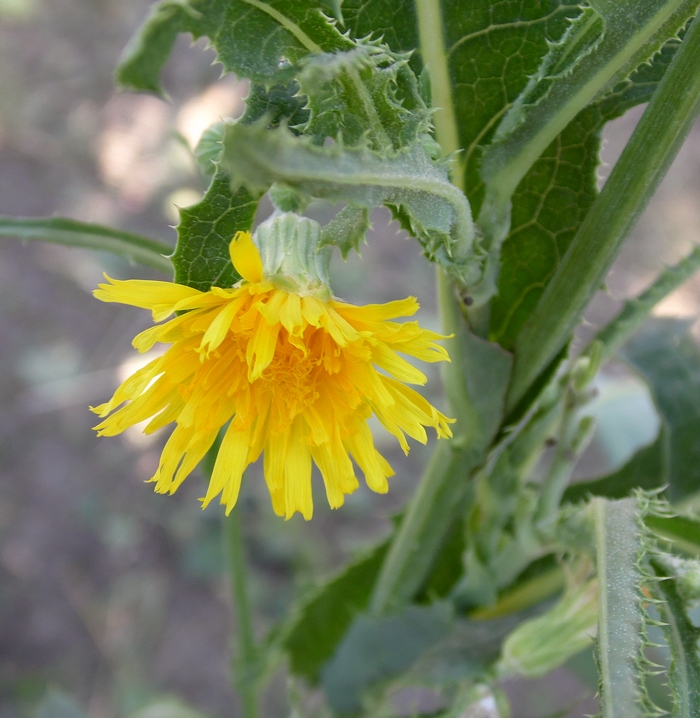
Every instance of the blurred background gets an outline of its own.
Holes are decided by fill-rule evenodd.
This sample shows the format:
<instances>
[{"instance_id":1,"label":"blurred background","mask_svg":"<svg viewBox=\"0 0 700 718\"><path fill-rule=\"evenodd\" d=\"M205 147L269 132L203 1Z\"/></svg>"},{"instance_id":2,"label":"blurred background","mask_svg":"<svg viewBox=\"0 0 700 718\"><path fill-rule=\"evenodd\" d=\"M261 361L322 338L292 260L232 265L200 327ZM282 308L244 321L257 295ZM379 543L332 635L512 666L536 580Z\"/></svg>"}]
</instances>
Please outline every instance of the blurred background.
<instances>
[{"instance_id":1,"label":"blurred background","mask_svg":"<svg viewBox=\"0 0 700 718\"><path fill-rule=\"evenodd\" d=\"M131 338L151 323L147 312L97 302L90 294L106 269L114 277L159 277L107 255L2 239L0 243L0 718L58 715L47 704L70 710L72 700L92 718L122 718L168 696L216 718L239 714L228 676L231 616L219 540L220 507L202 512L196 499L203 494L203 478L194 474L173 497L157 496L144 482L154 471L165 436L144 437L135 430L113 439L96 439L88 406L103 402L135 366ZM174 245L177 208L197 202L204 189L190 151L208 124L240 114L247 87L231 77L221 78L211 52L181 37L163 78L169 99L115 92L112 73L123 47L152 4L146 0L0 0L0 214L16 216L65 216L135 231ZM388 533L389 519L412 492L430 450L417 445L406 459L391 438L377 433L377 442L396 470L389 495L379 496L362 487L340 511L331 512L318 491L313 522L275 518L261 476L251 472L240 496L252 572L251 591L260 636L287 611L291 601L366 545ZM663 264L675 262L700 240L700 130L697 126L588 314L594 326L613 316L623 298L644 288ZM379 211L362 260L334 261L335 293L351 301L366 303L416 295L421 303L421 323L437 329L432 270L422 258L417 246ZM515 718L534 718L573 706L561 715L583 716L595 709L584 671L570 665L545 682L515 682L505 688L516 701ZM601 183L642 113L639 108L606 128ZM605 382L629 393L630 408L653 424L653 411L643 388L633 377L614 373L615 380L602 378L601 419L605 419ZM698 318L700 277L683 287L657 308L658 313ZM289 714L284 666L266 694L263 715L273 718ZM614 462L601 432L589 458L589 474L602 462ZM429 399L444 406L436 370L428 384ZM322 218L328 207L314 208Z\"/></svg>"}]
</instances>

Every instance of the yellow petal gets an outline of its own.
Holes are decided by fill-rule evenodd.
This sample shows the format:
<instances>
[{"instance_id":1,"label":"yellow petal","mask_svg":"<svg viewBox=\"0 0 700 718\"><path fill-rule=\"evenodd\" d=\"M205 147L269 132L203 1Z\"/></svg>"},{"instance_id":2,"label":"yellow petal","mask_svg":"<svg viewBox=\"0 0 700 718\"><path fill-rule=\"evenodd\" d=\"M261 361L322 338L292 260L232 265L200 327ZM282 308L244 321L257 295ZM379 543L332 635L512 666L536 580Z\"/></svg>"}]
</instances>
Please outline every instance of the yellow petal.
<instances>
[{"instance_id":1,"label":"yellow petal","mask_svg":"<svg viewBox=\"0 0 700 718\"><path fill-rule=\"evenodd\" d=\"M249 441L249 432L236 430L234 422L231 422L223 438L212 473L207 492L202 502L202 507L205 508L213 498L222 493L221 503L226 505L227 516L236 503L240 487L242 476L247 464Z\"/></svg>"},{"instance_id":2,"label":"yellow petal","mask_svg":"<svg viewBox=\"0 0 700 718\"><path fill-rule=\"evenodd\" d=\"M310 448L303 433L303 420L298 416L291 429L284 470L286 509L285 518L289 519L297 511L301 513L306 520L311 520L313 512L313 504L311 483L312 465Z\"/></svg>"},{"instance_id":3,"label":"yellow petal","mask_svg":"<svg viewBox=\"0 0 700 718\"><path fill-rule=\"evenodd\" d=\"M105 302L115 302L143 308L150 309L157 305L174 305L178 302L202 294L199 290L176 283L150 280L115 280L104 274L109 284L100 284L97 289L93 291L93 295L98 299Z\"/></svg>"},{"instance_id":4,"label":"yellow petal","mask_svg":"<svg viewBox=\"0 0 700 718\"><path fill-rule=\"evenodd\" d=\"M229 245L229 250L232 263L237 272L249 283L257 283L263 281L263 269L262 260L259 251L253 242L251 232L238 231Z\"/></svg>"}]
</instances>

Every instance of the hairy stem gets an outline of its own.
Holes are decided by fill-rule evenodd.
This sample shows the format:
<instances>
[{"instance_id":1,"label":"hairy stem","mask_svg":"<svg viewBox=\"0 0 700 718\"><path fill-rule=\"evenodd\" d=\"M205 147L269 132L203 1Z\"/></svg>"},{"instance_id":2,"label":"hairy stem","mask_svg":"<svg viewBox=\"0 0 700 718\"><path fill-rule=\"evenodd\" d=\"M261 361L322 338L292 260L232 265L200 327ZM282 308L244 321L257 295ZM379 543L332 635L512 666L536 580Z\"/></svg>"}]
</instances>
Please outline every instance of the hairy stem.
<instances>
[{"instance_id":1,"label":"hairy stem","mask_svg":"<svg viewBox=\"0 0 700 718\"><path fill-rule=\"evenodd\" d=\"M638 567L640 544L639 510L636 497L613 502L597 497L591 504L595 526L597 565L599 588L599 612L597 650L600 678L601 718L634 718L640 715L640 667L642 612L639 596L641 579Z\"/></svg>"}]
</instances>

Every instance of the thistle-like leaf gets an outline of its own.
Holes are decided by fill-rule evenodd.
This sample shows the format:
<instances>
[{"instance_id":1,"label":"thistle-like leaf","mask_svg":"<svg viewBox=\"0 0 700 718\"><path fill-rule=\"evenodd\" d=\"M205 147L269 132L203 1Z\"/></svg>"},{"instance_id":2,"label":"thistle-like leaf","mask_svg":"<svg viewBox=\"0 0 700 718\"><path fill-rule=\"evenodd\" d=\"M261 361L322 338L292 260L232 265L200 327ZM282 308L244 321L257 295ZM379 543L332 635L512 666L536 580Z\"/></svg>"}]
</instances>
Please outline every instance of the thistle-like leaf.
<instances>
[{"instance_id":1,"label":"thistle-like leaf","mask_svg":"<svg viewBox=\"0 0 700 718\"><path fill-rule=\"evenodd\" d=\"M302 61L298 80L301 92L308 96L311 116L305 132L313 136L321 143L328 137L341 141L346 146L365 144L377 151L384 152L396 151L411 144L430 131L429 111L421 96L417 80L408 63L409 54L397 54L381 43L362 40L351 51L310 55Z\"/></svg>"},{"instance_id":2,"label":"thistle-like leaf","mask_svg":"<svg viewBox=\"0 0 700 718\"><path fill-rule=\"evenodd\" d=\"M340 145L318 147L308 140L296 137L283 127L269 131L265 122L248 126L238 123L227 126L221 167L230 173L233 190L245 186L253 192L264 192L275 182L283 183L302 196L320 198L333 202L346 202L354 206L369 209L382 204L391 207L414 236L419 239L427 256L438 262L460 282L468 285L479 276L478 260L474 248L474 232L469 205L465 197L448 179L446 169L432 161L420 142L392 156L383 156L364 147L346 148Z\"/></svg>"},{"instance_id":3,"label":"thistle-like leaf","mask_svg":"<svg viewBox=\"0 0 700 718\"><path fill-rule=\"evenodd\" d=\"M177 34L189 33L195 38L208 37L225 71L269 85L292 77L294 64L310 53L342 51L352 49L354 43L338 31L329 16L339 17L338 3L333 0L203 0L162 0L154 6L145 22L127 47L117 72L117 80L124 87L163 94L160 82L160 72L172 50Z\"/></svg>"}]
</instances>

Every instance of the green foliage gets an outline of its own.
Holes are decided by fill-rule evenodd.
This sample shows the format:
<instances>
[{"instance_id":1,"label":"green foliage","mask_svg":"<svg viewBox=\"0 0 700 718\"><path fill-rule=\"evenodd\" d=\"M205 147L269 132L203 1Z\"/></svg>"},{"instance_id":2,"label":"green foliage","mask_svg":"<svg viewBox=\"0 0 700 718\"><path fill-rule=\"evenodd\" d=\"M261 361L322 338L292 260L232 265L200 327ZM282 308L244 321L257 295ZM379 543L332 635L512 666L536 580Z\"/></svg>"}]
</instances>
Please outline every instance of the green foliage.
<instances>
[{"instance_id":1,"label":"green foliage","mask_svg":"<svg viewBox=\"0 0 700 718\"><path fill-rule=\"evenodd\" d=\"M268 85L291 77L294 69L290 66L311 52L344 50L352 48L352 43L329 23L323 13L332 15L338 12L338 5L332 0L328 3L311 0L275 0L250 2L246 0L161 0L153 8L138 34L133 38L117 71L117 80L125 88L162 93L159 77L162 67L170 54L178 33L190 33L194 38L208 37L225 70Z\"/></svg>"},{"instance_id":2,"label":"green foliage","mask_svg":"<svg viewBox=\"0 0 700 718\"><path fill-rule=\"evenodd\" d=\"M621 356L644 377L649 386L662 422L661 433L654 443L642 449L623 467L613 475L587 485L571 487L568 498L584 496L586 492L611 496L622 496L629 493L637 486L649 489L668 485L669 498L675 502L691 501L700 489L698 433L700 429L699 401L700 373L700 352L693 338L688 333L687 322L660 318L651 320L621 349Z\"/></svg>"},{"instance_id":3,"label":"green foliage","mask_svg":"<svg viewBox=\"0 0 700 718\"><path fill-rule=\"evenodd\" d=\"M374 582L388 547L388 542L384 542L365 556L347 567L339 574L324 584L299 609L283 640L283 644L289 655L291 669L295 674L304 677L313 684L319 681L322 668L335 652L336 648L356 615L366 609Z\"/></svg>"},{"instance_id":4,"label":"green foliage","mask_svg":"<svg viewBox=\"0 0 700 718\"><path fill-rule=\"evenodd\" d=\"M342 714L356 713L362 706L362 695L368 686L379 681L391 678L408 669L418 657L437 644L450 631L453 613L451 603L435 603L427 607L409 606L395 614L379 617L360 615L355 619L333 657L326 665L323 674L323 685L330 704L335 711Z\"/></svg>"},{"instance_id":5,"label":"green foliage","mask_svg":"<svg viewBox=\"0 0 700 718\"><path fill-rule=\"evenodd\" d=\"M243 187L233 195L230 190L230 181L227 174L220 172L214 177L205 197L197 205L180 210L180 222L178 226L178 244L172 259L175 269L175 281L206 292L211 286L230 287L240 278L232 265L228 252L229 243L237 231L251 230L257 206L257 199Z\"/></svg>"},{"instance_id":6,"label":"green foliage","mask_svg":"<svg viewBox=\"0 0 700 718\"><path fill-rule=\"evenodd\" d=\"M217 123L205 133L194 152L200 172L209 185L201 202L182 210L172 265L159 243L115 230L60 219L0 220L0 235L106 249L175 274L175 281L203 290L239 281L227 252L234 232L252 229L260 198L267 192L275 208L300 214L317 198L344 206L321 231L321 245L337 246L344 258L361 248L374 207L385 205L439 267L440 310L451 363L442 370L455 436L438 444L421 483L391 538L329 580L291 612L292 618L268 640L268 656L256 648L237 556L236 591L246 636L237 669L247 717L255 715L255 684L279 647L287 654L291 673L323 688L333 711L350 714L379 703L390 682L438 686L456 699L449 715L467 714L483 695L493 700L492 681L507 674L541 676L587 645L596 623L602 717L651 716L647 628L655 624L648 603L657 607L672 660L671 692L674 717L700 714L698 631L687 614L700 595L700 524L639 490L665 492L676 507L692 505L700 488L700 352L684 323L662 318L643 323L656 303L700 267L697 249L626 306L580 359L568 361L567 348L591 298L700 110L700 20L688 25L700 6L698 0L487 1L380 0L160 0L128 48L117 74L121 86L162 94L161 73L179 33L208 39L224 69L252 82L245 113L236 123ZM657 438L608 476L566 488L593 430L586 410L597 365L617 352L647 383L662 424ZM601 134L604 124L644 101L650 106L599 196L595 185ZM557 604L546 603L566 587Z\"/></svg>"},{"instance_id":7,"label":"green foliage","mask_svg":"<svg viewBox=\"0 0 700 718\"><path fill-rule=\"evenodd\" d=\"M319 197L332 202L348 202L359 207L369 209L381 203L394 207L404 226L410 226L413 233L421 242L427 255L439 262L466 284L479 273L470 252L473 241L473 227L468 203L464 197L448 180L446 171L431 161L421 143L395 156L384 157L365 148L347 149L338 146L318 147L310 141L298 138L284 128L270 129L264 124L255 123L249 126L238 124L228 126L224 140L223 168L230 174L233 191L245 186L252 192L264 191L276 182L292 188L303 198Z\"/></svg>"},{"instance_id":8,"label":"green foliage","mask_svg":"<svg viewBox=\"0 0 700 718\"><path fill-rule=\"evenodd\" d=\"M698 652L698 641L700 637L700 631L692 622L688 616L686 608L687 604L676 581L668 579L668 575L658 563L653 563L660 579L657 590L664 600L659 605L665 637L671 651L671 663L669 672L670 686L674 699L673 718L689 718L700 714L700 656Z\"/></svg>"}]
</instances>

